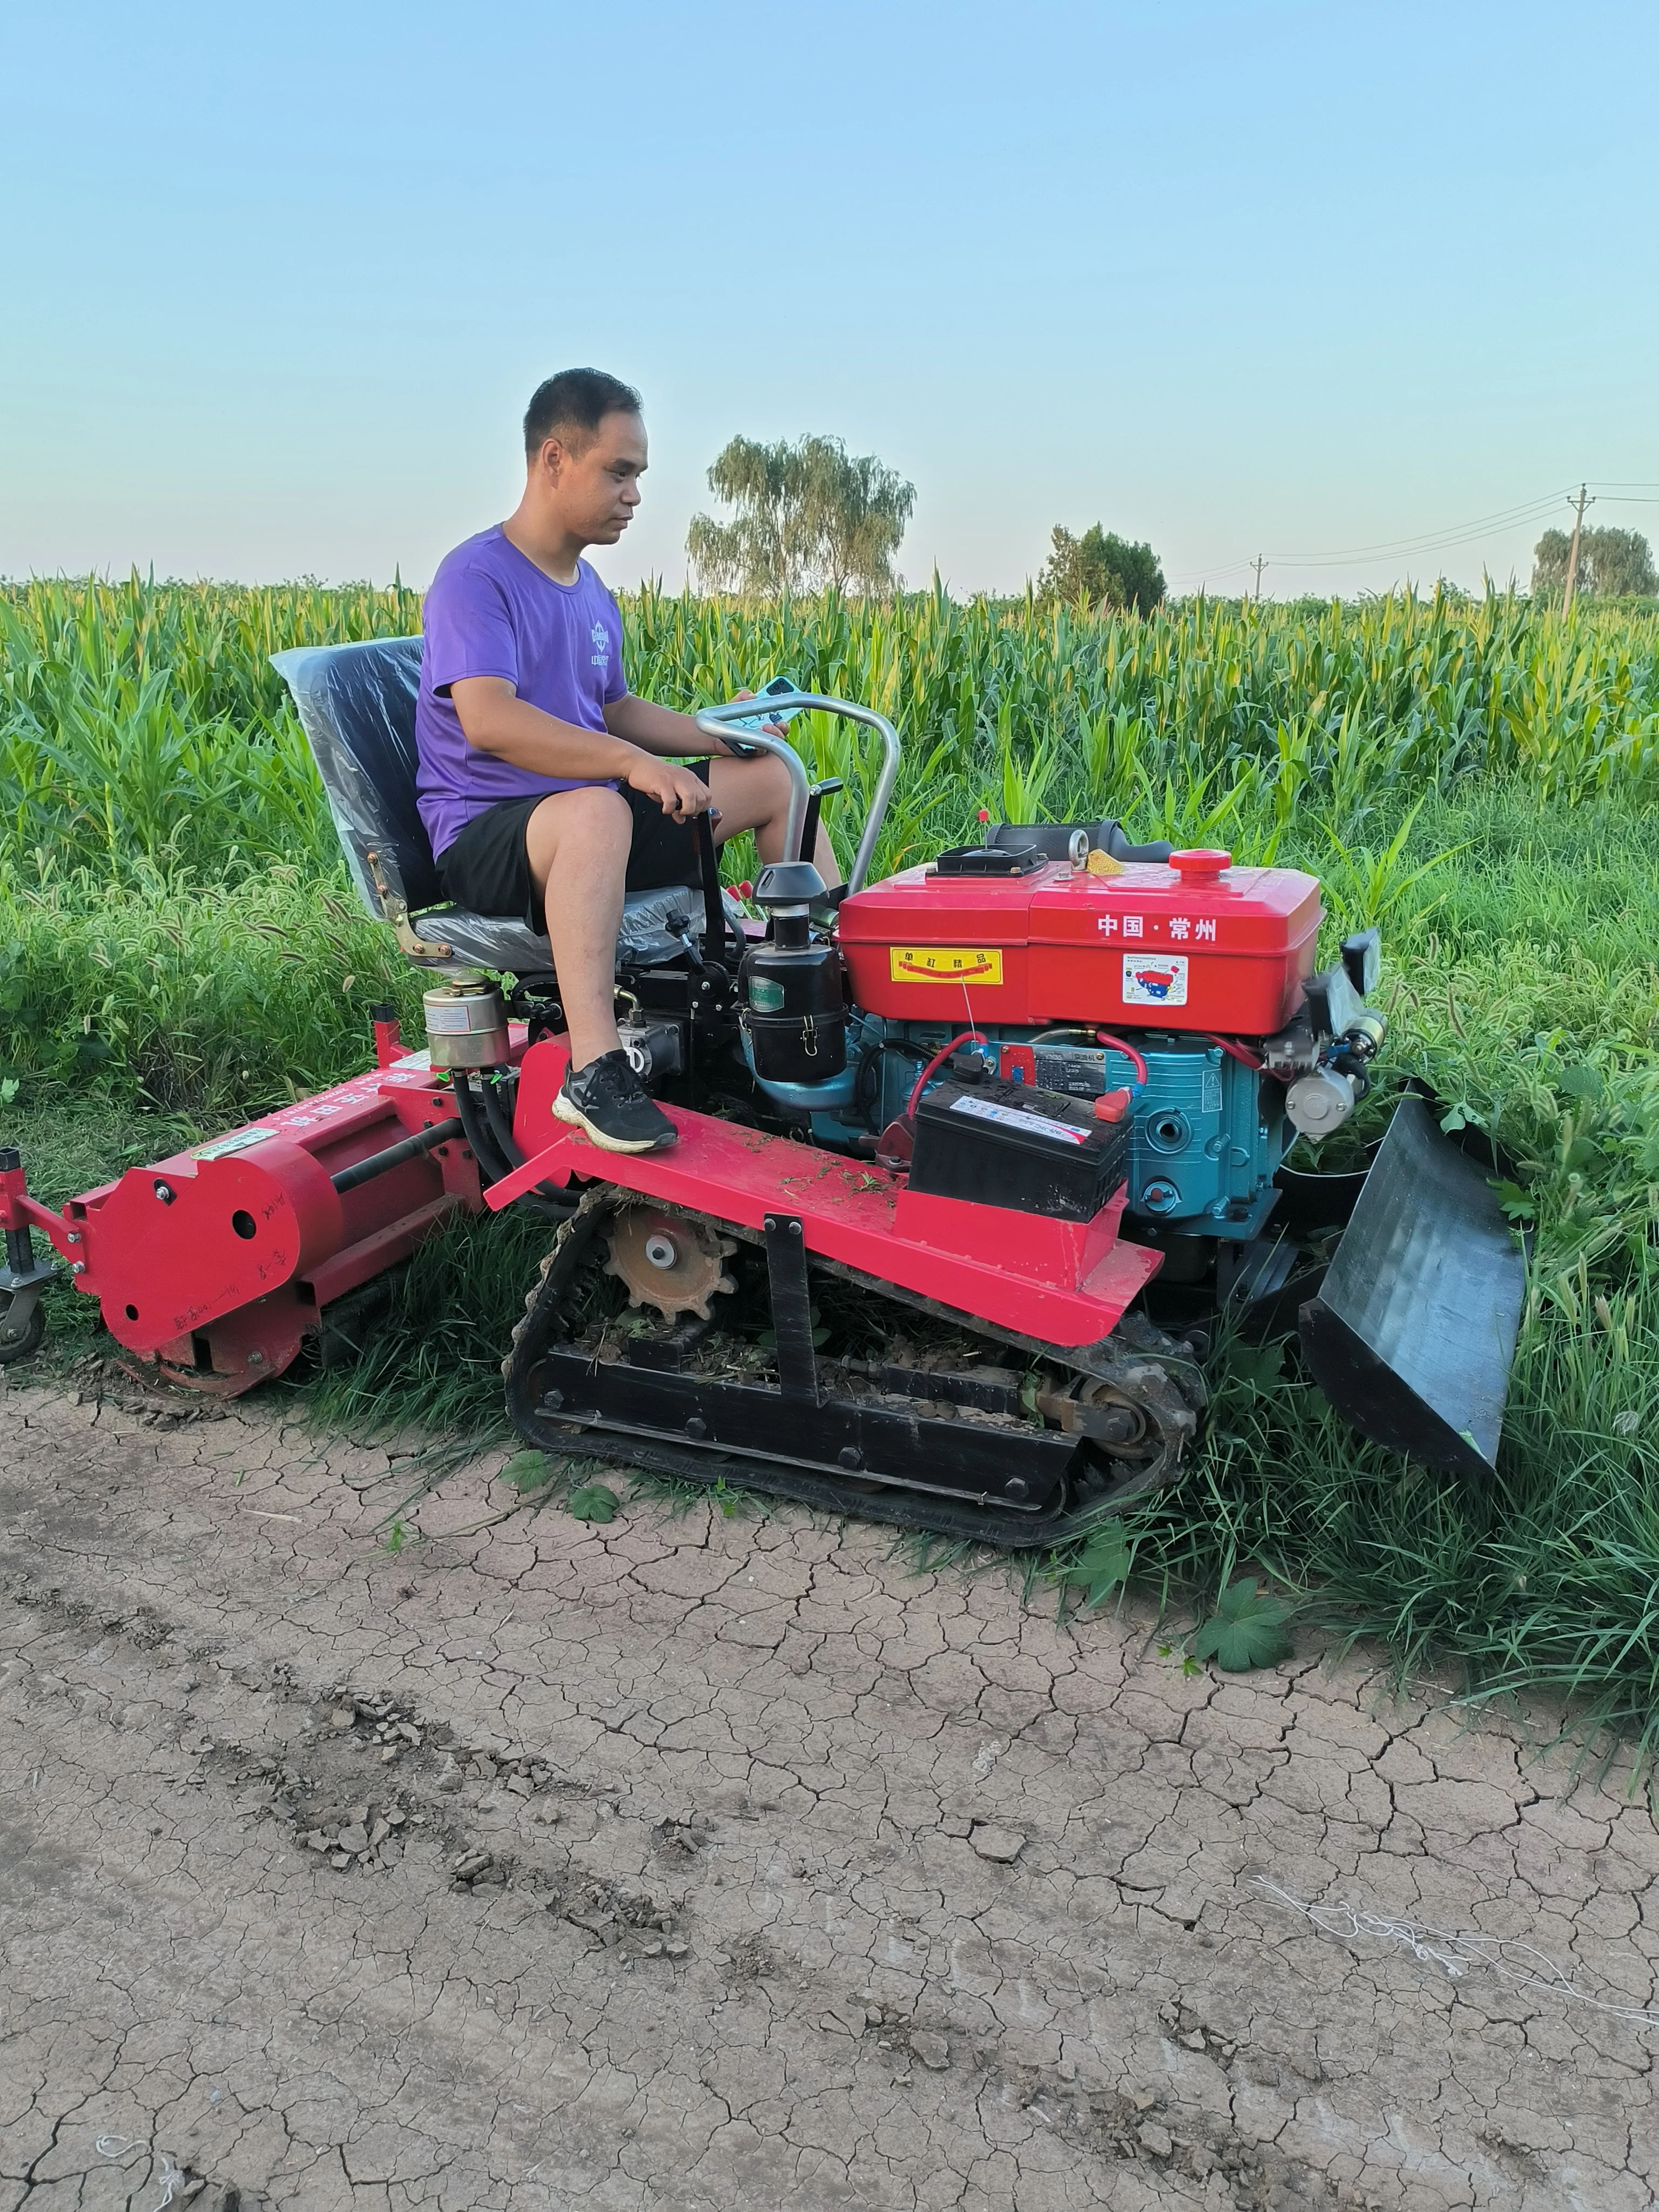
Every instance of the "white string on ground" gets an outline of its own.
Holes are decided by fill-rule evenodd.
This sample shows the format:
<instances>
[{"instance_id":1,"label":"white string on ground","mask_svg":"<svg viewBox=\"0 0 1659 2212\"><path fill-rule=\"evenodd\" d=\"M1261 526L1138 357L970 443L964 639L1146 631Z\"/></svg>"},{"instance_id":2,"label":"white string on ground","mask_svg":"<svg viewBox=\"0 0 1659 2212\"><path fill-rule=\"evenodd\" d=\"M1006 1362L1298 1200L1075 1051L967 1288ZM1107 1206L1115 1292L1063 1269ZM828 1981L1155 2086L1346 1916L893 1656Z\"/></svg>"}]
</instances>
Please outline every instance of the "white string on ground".
<instances>
[{"instance_id":1,"label":"white string on ground","mask_svg":"<svg viewBox=\"0 0 1659 2212\"><path fill-rule=\"evenodd\" d=\"M1473 1969L1488 1970L1512 1988L1547 1990L1567 2001L1644 2029L1659 2030L1659 2010L1601 1999L1578 1986L1555 1960L1525 1939L1498 1937L1478 1932L1450 1933L1405 1917L1378 1913L1349 1904L1317 1905L1300 1899L1266 1876L1253 1876L1251 1886L1269 1900L1300 1916L1320 1932L1352 1944L1370 1938L1406 1948L1419 1961L1434 1966L1449 1979L1458 1980Z\"/></svg>"},{"instance_id":2,"label":"white string on ground","mask_svg":"<svg viewBox=\"0 0 1659 2212\"><path fill-rule=\"evenodd\" d=\"M155 2154L159 2160L160 2171L154 2176L161 2191L151 2212L165 2212L185 2182L185 2173L165 2151ZM149 2154L150 2146L137 2138L125 2139L111 2135L101 2135L94 2139L94 2151L100 2156L119 2161L136 2149Z\"/></svg>"}]
</instances>

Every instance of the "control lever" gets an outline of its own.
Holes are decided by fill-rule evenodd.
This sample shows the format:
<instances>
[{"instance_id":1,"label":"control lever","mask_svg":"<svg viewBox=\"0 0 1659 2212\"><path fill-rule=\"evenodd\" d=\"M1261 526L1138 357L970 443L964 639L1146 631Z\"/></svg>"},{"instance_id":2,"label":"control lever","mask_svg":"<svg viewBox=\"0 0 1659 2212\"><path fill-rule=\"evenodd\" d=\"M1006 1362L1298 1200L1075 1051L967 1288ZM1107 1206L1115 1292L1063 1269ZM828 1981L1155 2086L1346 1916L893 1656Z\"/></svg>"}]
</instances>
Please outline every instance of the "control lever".
<instances>
[{"instance_id":1,"label":"control lever","mask_svg":"<svg viewBox=\"0 0 1659 2212\"><path fill-rule=\"evenodd\" d=\"M831 777L810 787L797 859L814 862L823 801L844 789L843 780Z\"/></svg>"},{"instance_id":2,"label":"control lever","mask_svg":"<svg viewBox=\"0 0 1659 2212\"><path fill-rule=\"evenodd\" d=\"M718 963L724 960L726 933L725 913L721 895L717 856L713 831L719 811L712 807L696 817L695 833L704 909L704 950L709 958ZM696 969L701 970L706 963L690 945L689 920L685 918L684 939Z\"/></svg>"},{"instance_id":3,"label":"control lever","mask_svg":"<svg viewBox=\"0 0 1659 2212\"><path fill-rule=\"evenodd\" d=\"M705 969L705 963L690 927L689 915L675 912L665 915L663 926L665 933L678 940L686 951L694 968L700 972Z\"/></svg>"}]
</instances>

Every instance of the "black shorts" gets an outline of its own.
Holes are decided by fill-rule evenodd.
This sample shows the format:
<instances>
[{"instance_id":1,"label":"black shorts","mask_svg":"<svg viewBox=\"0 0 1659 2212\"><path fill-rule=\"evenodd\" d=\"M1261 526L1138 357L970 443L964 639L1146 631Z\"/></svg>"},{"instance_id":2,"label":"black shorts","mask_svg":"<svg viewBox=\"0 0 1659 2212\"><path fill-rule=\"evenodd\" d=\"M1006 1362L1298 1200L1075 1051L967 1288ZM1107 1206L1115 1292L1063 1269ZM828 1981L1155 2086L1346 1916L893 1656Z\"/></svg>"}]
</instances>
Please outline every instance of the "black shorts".
<instances>
[{"instance_id":1,"label":"black shorts","mask_svg":"<svg viewBox=\"0 0 1659 2212\"><path fill-rule=\"evenodd\" d=\"M525 838L528 820L546 793L498 801L472 817L435 863L444 896L458 907L484 915L510 915L545 934L545 913L531 874ZM663 813L659 802L624 785L619 788L633 816L632 840L624 884L629 892L677 885L696 886L701 881L695 823L676 821ZM689 762L692 772L706 782L709 762Z\"/></svg>"}]
</instances>

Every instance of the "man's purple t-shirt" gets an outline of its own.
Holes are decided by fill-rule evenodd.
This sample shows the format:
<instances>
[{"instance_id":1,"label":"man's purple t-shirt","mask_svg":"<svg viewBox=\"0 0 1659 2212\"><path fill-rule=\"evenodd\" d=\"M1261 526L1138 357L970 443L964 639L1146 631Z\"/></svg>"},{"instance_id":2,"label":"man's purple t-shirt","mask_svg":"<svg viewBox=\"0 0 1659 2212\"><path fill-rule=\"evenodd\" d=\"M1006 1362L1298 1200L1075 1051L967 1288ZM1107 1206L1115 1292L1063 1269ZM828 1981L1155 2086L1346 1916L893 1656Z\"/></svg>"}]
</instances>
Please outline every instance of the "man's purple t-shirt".
<instances>
[{"instance_id":1,"label":"man's purple t-shirt","mask_svg":"<svg viewBox=\"0 0 1659 2212\"><path fill-rule=\"evenodd\" d=\"M469 820L499 800L565 790L602 779L547 777L520 769L468 744L448 689L463 678L491 676L512 682L520 698L565 721L595 731L605 730L604 707L625 695L621 617L615 600L585 560L573 585L560 585L514 545L498 525L466 541L442 560L423 604L424 643L416 716L418 807L435 855L441 856Z\"/></svg>"}]
</instances>

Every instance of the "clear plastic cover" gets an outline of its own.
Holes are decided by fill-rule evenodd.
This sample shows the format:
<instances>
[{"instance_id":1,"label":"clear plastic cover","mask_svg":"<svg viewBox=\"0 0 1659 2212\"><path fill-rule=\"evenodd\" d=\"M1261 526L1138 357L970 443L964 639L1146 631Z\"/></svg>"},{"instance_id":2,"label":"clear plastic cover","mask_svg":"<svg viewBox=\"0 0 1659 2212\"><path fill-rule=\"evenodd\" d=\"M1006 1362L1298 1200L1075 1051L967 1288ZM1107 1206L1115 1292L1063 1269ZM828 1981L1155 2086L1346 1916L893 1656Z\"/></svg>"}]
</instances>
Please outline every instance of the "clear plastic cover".
<instances>
[{"instance_id":1,"label":"clear plastic cover","mask_svg":"<svg viewBox=\"0 0 1659 2212\"><path fill-rule=\"evenodd\" d=\"M285 650L270 658L288 685L319 770L334 824L358 890L371 915L387 919L384 893L412 910L432 905L441 896L431 850L416 804L415 710L422 640L413 637Z\"/></svg>"},{"instance_id":2,"label":"clear plastic cover","mask_svg":"<svg viewBox=\"0 0 1659 2212\"><path fill-rule=\"evenodd\" d=\"M395 920L387 902L421 914L415 934L464 961L517 975L546 971L550 957L545 936L529 928L521 917L482 916L437 904L442 896L431 850L416 803L417 765L414 717L422 641L410 637L285 650L270 658L288 686L317 765L335 827L355 883L368 912L377 919ZM683 938L665 927L672 915L701 937L704 924L701 896L695 890L670 887L629 893L617 949L618 964L657 965L683 951ZM726 894L726 911L735 918L740 910ZM449 957L434 951L434 966Z\"/></svg>"}]
</instances>

